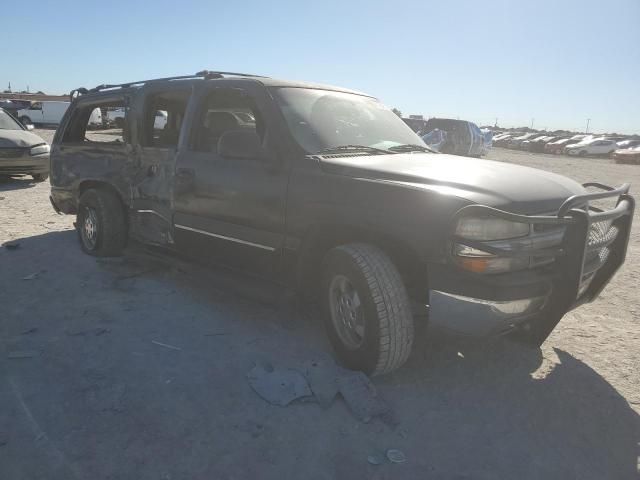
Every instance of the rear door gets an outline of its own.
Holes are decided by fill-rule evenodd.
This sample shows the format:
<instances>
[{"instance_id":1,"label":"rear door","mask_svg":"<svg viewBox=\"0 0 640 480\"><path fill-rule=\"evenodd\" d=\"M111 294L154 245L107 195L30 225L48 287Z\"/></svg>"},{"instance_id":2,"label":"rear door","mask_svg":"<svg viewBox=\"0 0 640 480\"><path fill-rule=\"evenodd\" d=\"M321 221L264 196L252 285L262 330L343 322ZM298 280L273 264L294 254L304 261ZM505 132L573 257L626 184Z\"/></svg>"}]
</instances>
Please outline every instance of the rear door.
<instances>
[{"instance_id":1,"label":"rear door","mask_svg":"<svg viewBox=\"0 0 640 480\"><path fill-rule=\"evenodd\" d=\"M221 263L269 277L275 274L284 237L285 201L288 169L278 162L276 115L274 106L263 87L251 84L241 88L205 88L189 115L190 133L188 147L178 153L174 199L174 233L178 247L183 251L216 263ZM252 131L258 135L265 152L260 158L229 158L219 155L217 147L218 141L225 132L240 129Z\"/></svg>"},{"instance_id":2,"label":"rear door","mask_svg":"<svg viewBox=\"0 0 640 480\"><path fill-rule=\"evenodd\" d=\"M125 122L133 123L137 133L134 137L138 140L133 146L133 156L136 166L136 174L132 181L132 199L131 226L133 235L148 243L161 244L172 244L174 240L172 234L172 193L177 152L186 111L192 92L192 86L188 84L165 85L145 87L144 94L139 97L132 111L136 112L133 118L125 117ZM158 117L163 117L163 121L157 122Z\"/></svg>"}]
</instances>

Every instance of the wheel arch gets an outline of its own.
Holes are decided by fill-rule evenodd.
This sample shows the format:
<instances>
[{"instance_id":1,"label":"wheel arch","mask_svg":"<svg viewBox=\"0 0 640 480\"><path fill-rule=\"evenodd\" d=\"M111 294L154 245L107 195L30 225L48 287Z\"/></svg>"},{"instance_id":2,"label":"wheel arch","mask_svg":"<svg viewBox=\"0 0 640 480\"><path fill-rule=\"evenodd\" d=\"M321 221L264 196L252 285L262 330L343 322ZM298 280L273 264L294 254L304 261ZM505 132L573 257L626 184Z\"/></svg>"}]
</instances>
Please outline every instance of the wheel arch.
<instances>
[{"instance_id":1,"label":"wheel arch","mask_svg":"<svg viewBox=\"0 0 640 480\"><path fill-rule=\"evenodd\" d=\"M122 194L115 186L108 182L103 180L88 179L82 181L78 184L77 193L77 198L76 202L78 203L81 196L84 192L90 189L100 189L109 191L116 195L123 207L123 210L127 216L128 210L127 205Z\"/></svg>"},{"instance_id":2,"label":"wheel arch","mask_svg":"<svg viewBox=\"0 0 640 480\"><path fill-rule=\"evenodd\" d=\"M315 297L318 291L322 265L325 256L332 248L349 243L363 243L375 246L388 255L391 260L398 270L411 298L422 296L426 298L428 292L426 263L422 258L417 250L407 242L390 234L359 226L327 223L313 226L305 236L298 254L295 272L295 284L306 296Z\"/></svg>"}]
</instances>

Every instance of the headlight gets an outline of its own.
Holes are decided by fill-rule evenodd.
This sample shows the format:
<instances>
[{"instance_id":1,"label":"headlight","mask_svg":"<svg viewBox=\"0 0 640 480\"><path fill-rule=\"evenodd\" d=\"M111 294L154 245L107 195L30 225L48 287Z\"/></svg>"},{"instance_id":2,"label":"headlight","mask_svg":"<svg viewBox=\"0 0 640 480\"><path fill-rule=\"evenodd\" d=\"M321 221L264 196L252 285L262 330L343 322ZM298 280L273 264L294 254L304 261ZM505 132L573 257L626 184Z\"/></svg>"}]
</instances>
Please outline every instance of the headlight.
<instances>
[{"instance_id":1,"label":"headlight","mask_svg":"<svg viewBox=\"0 0 640 480\"><path fill-rule=\"evenodd\" d=\"M50 152L50 148L48 144L45 144L41 145L35 146L30 149L30 155L34 155L45 154Z\"/></svg>"},{"instance_id":2,"label":"headlight","mask_svg":"<svg viewBox=\"0 0 640 480\"><path fill-rule=\"evenodd\" d=\"M477 218L469 217L467 218L461 218L458 222L455 233L457 236L471 240L483 241L500 240L522 237L528 235L530 231L530 224L509 221L498 218Z\"/></svg>"},{"instance_id":3,"label":"headlight","mask_svg":"<svg viewBox=\"0 0 640 480\"><path fill-rule=\"evenodd\" d=\"M514 222L498 218L480 218L468 217L459 219L455 232L456 236L471 240L486 242L501 243L500 247L505 247L503 240L517 239L529 235L531 228L529 223ZM452 252L455 263L463 269L477 273L501 273L529 268L530 263L530 257L516 257L498 256L479 249L456 243L454 243Z\"/></svg>"}]
</instances>

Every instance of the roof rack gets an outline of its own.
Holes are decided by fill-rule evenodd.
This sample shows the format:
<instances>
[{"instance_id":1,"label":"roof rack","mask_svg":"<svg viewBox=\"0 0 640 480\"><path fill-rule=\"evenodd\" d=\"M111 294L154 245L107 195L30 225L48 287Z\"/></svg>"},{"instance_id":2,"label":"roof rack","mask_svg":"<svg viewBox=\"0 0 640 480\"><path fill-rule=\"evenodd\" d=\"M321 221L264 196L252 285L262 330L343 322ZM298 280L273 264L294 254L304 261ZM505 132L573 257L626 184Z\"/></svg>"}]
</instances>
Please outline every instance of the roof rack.
<instances>
[{"instance_id":1,"label":"roof rack","mask_svg":"<svg viewBox=\"0 0 640 480\"><path fill-rule=\"evenodd\" d=\"M90 89L82 87L75 89L70 92L70 96L71 100L80 95L99 92L104 90L108 90L122 88L129 88L133 86L138 86L153 82L190 79L194 79L201 78L206 80L222 78L226 76L255 77L253 78L266 78L266 77L258 75L230 72L204 70L192 75L188 75L168 77L129 82L120 84L102 84Z\"/></svg>"}]
</instances>

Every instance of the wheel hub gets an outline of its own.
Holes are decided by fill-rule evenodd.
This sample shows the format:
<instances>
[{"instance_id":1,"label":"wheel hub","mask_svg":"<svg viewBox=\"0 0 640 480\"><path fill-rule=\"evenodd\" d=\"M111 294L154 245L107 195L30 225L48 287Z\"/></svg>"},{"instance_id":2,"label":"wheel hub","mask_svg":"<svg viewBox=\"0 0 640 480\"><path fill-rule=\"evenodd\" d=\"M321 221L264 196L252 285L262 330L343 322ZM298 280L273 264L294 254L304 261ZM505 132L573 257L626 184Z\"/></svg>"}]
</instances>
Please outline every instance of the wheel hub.
<instances>
[{"instance_id":1,"label":"wheel hub","mask_svg":"<svg viewBox=\"0 0 640 480\"><path fill-rule=\"evenodd\" d=\"M90 207L85 207L84 221L82 227L82 239L87 249L92 250L94 249L96 244L98 231L98 223L96 210Z\"/></svg>"},{"instance_id":2,"label":"wheel hub","mask_svg":"<svg viewBox=\"0 0 640 480\"><path fill-rule=\"evenodd\" d=\"M365 325L364 318L364 314L358 292L348 278L342 275L336 275L332 280L329 288L330 306L332 321L336 331L341 340L348 349L356 349L361 346L364 340Z\"/></svg>"}]
</instances>

